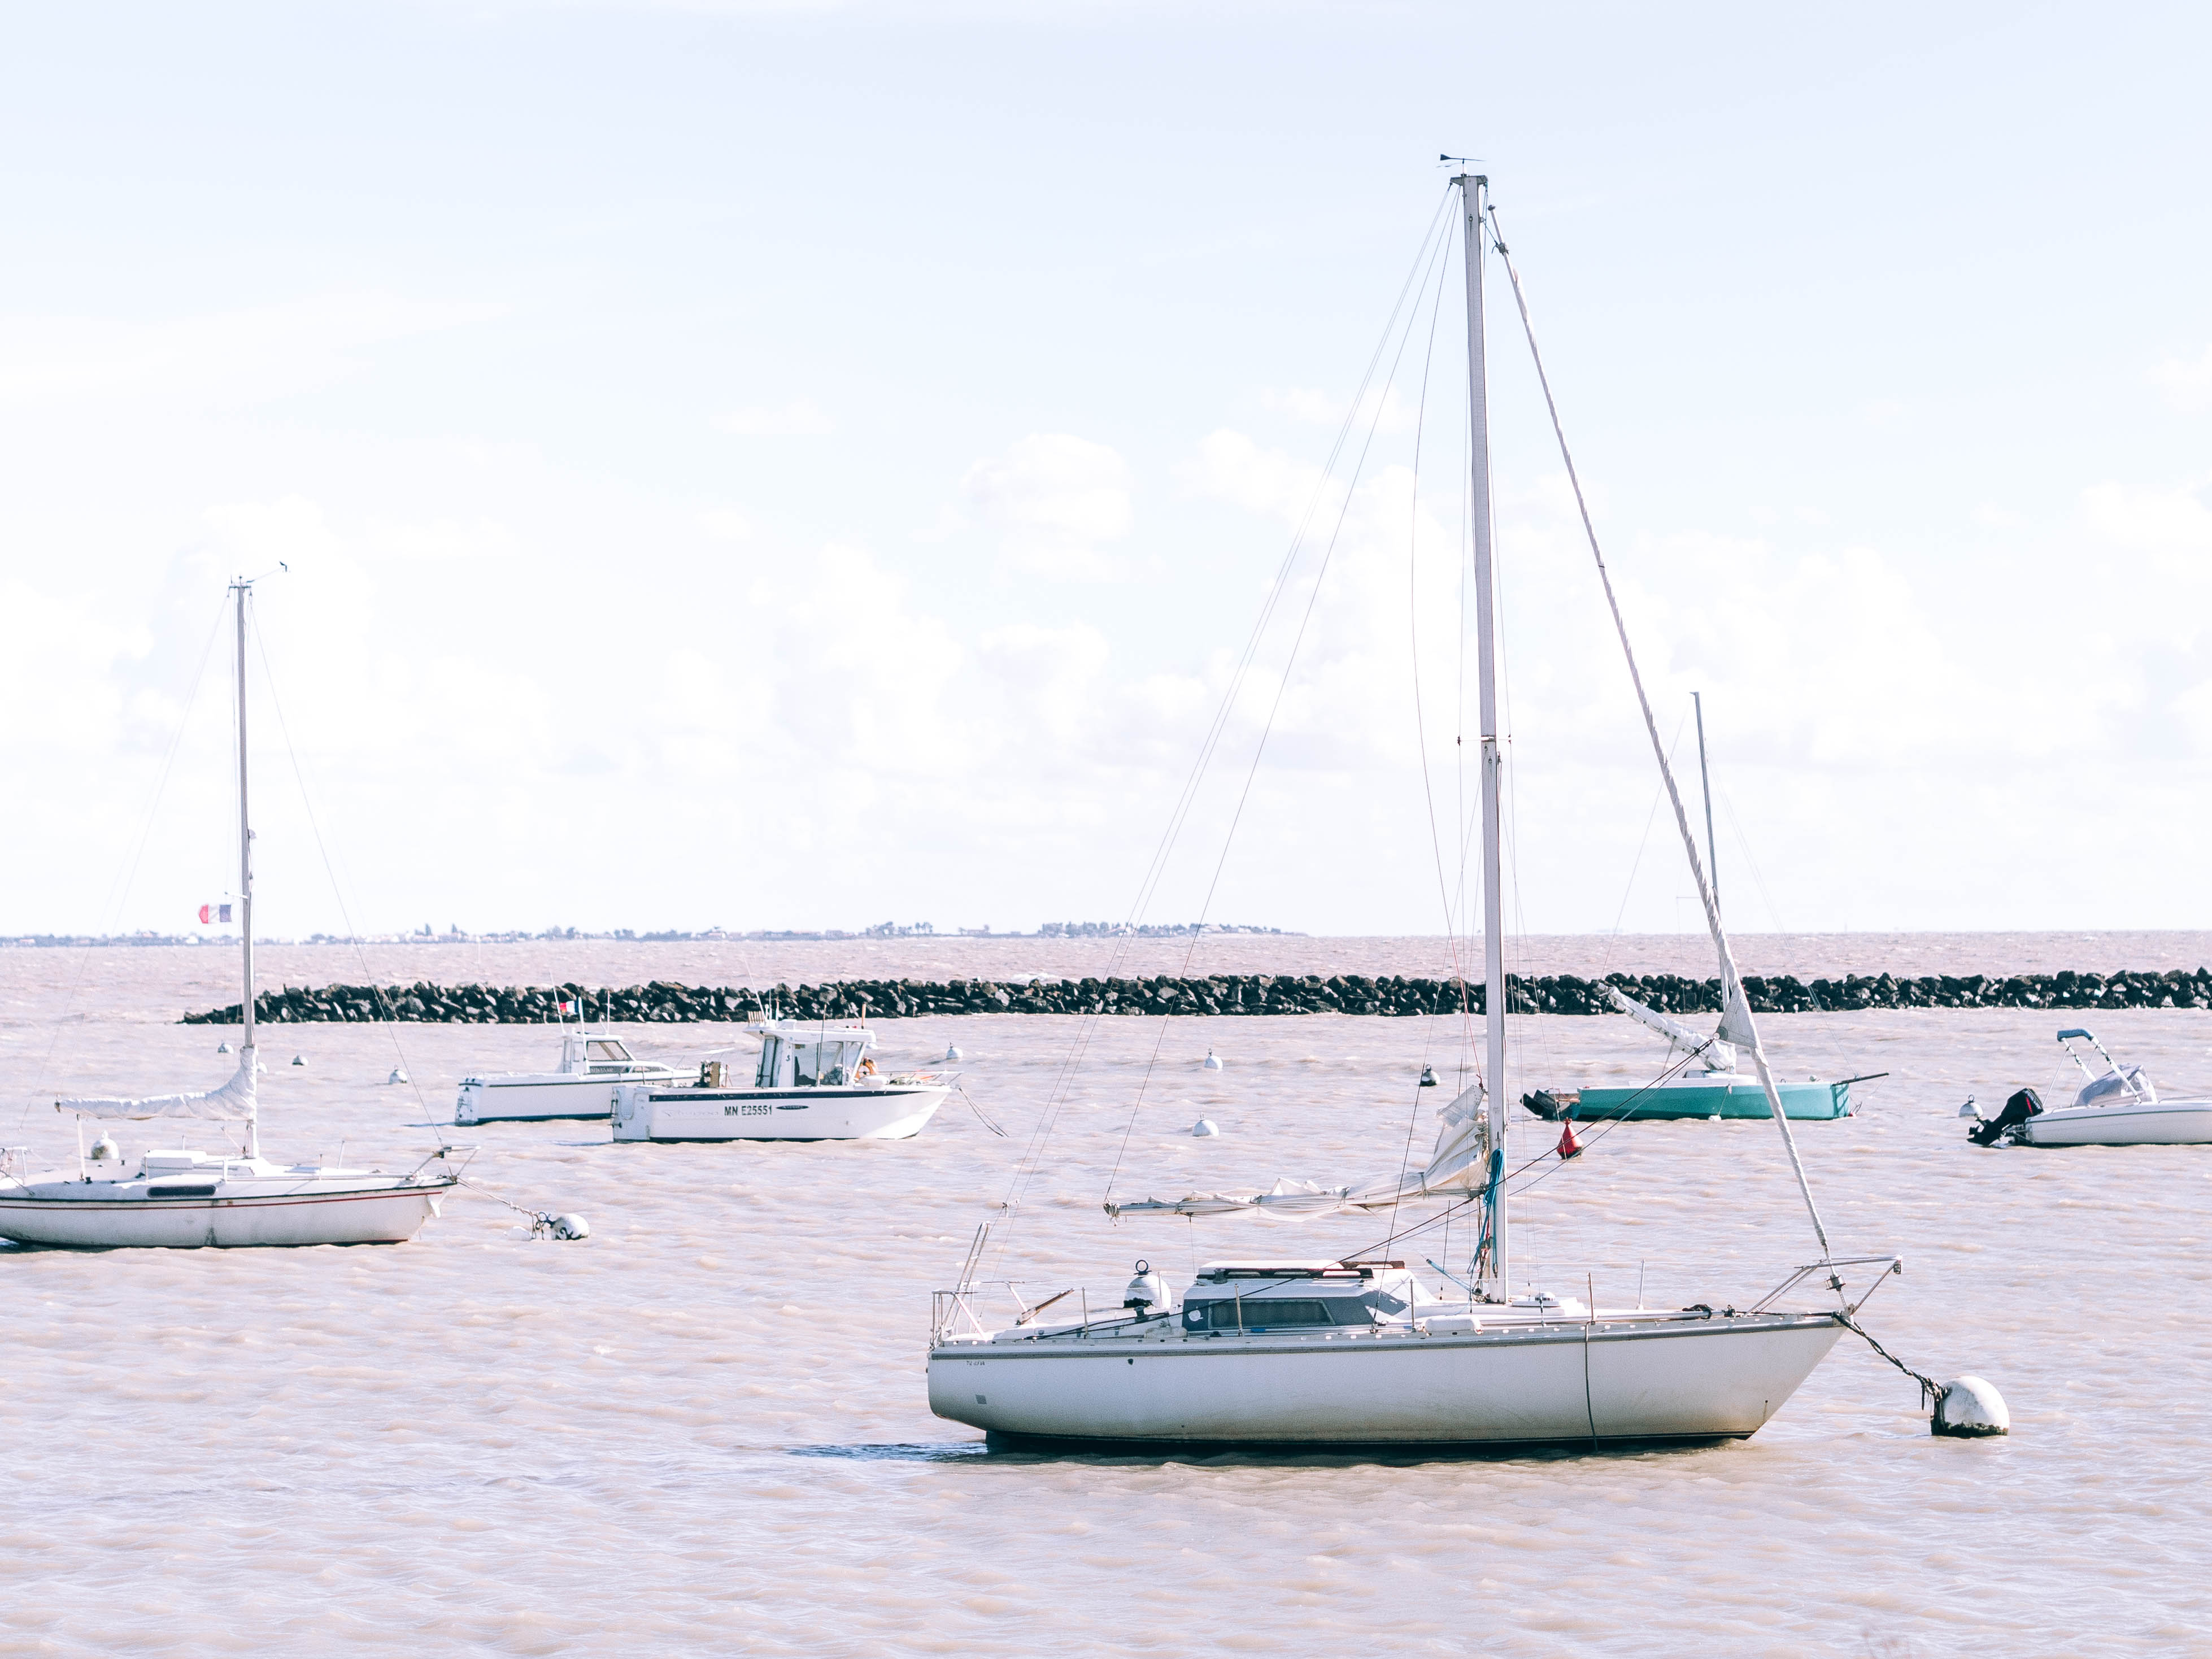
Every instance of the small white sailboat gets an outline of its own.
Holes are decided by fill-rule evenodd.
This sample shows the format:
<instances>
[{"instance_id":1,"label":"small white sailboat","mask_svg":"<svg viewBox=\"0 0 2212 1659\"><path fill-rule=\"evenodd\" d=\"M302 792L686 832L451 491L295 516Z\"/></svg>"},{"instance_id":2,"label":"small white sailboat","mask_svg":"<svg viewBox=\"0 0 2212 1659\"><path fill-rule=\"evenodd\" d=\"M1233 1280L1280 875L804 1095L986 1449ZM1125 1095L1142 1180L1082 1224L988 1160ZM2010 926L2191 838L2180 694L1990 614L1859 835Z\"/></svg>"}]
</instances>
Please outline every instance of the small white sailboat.
<instances>
[{"instance_id":1,"label":"small white sailboat","mask_svg":"<svg viewBox=\"0 0 2212 1659\"><path fill-rule=\"evenodd\" d=\"M611 1115L616 1089L624 1083L672 1084L686 1074L665 1064L635 1058L621 1038L606 1032L594 1033L581 1028L564 1031L559 1066L551 1072L472 1075L463 1079L456 1102L455 1123L465 1127L497 1122L599 1119Z\"/></svg>"},{"instance_id":2,"label":"small white sailboat","mask_svg":"<svg viewBox=\"0 0 2212 1659\"><path fill-rule=\"evenodd\" d=\"M1271 1190L1109 1206L1111 1215L1305 1215L1389 1212L1395 1239L1401 1207L1437 1201L1471 1210L1480 1237L1467 1285L1443 1294L1383 1251L1378 1259L1217 1261L1206 1265L1179 1301L1142 1261L1117 1311L1046 1327L1027 1308L1012 1326L994 1328L981 1316L978 1275L991 1225L981 1227L955 1289L936 1294L927 1372L933 1411L995 1436L1097 1443L1480 1445L1707 1439L1750 1435L1771 1418L1838 1340L1857 1307L1898 1264L1891 1256L1837 1256L1830 1249L1601 556L1598 568L1718 956L1724 1012L1715 1039L1748 1060L1812 1221L1820 1255L1751 1306L1595 1307L1514 1285L1510 1272L1500 805L1501 773L1482 299L1486 243L1520 288L1487 204L1486 178L1455 178L1464 238L1470 375L1473 543L1480 717L1480 842L1486 998L1484 1078L1444 1107L1433 1152L1423 1169L1361 1182L1278 1182Z\"/></svg>"},{"instance_id":3,"label":"small white sailboat","mask_svg":"<svg viewBox=\"0 0 2212 1659\"><path fill-rule=\"evenodd\" d=\"M618 1141L809 1140L908 1138L919 1133L941 1105L951 1085L941 1074L928 1071L886 1075L867 1054L878 1043L871 1029L860 1023L769 1020L744 1028L763 1041L750 1084L739 1084L725 1061L702 1064L698 1079L687 1084L622 1083L613 1091L612 1135Z\"/></svg>"},{"instance_id":4,"label":"small white sailboat","mask_svg":"<svg viewBox=\"0 0 2212 1659\"><path fill-rule=\"evenodd\" d=\"M2087 1030L2075 1028L2061 1030L2057 1039L2087 1080L2069 1106L2046 1109L2033 1088L2015 1091L1996 1119L1984 1120L1970 1105L1961 1112L1977 1123L1968 1136L1978 1144L2047 1146L2212 1145L2212 1099L2163 1100L2141 1066L2121 1066ZM2078 1042L2097 1054L2105 1069L2096 1072L2075 1044Z\"/></svg>"},{"instance_id":5,"label":"small white sailboat","mask_svg":"<svg viewBox=\"0 0 2212 1659\"><path fill-rule=\"evenodd\" d=\"M79 1154L76 1170L0 1174L0 1237L20 1243L86 1249L284 1246L398 1243L413 1237L460 1179L447 1164L444 1146L406 1175L308 1164L281 1164L259 1156L252 939L252 838L248 808L246 677L246 607L252 583L242 578L231 586L236 602L240 883L240 918L244 989L238 1072L217 1089L139 1098L76 1098L57 1101L57 1109L77 1117ZM121 1173L119 1148L103 1133L88 1153L82 1126L85 1119L242 1125L244 1146L235 1151L172 1147L145 1150L134 1173Z\"/></svg>"}]
</instances>

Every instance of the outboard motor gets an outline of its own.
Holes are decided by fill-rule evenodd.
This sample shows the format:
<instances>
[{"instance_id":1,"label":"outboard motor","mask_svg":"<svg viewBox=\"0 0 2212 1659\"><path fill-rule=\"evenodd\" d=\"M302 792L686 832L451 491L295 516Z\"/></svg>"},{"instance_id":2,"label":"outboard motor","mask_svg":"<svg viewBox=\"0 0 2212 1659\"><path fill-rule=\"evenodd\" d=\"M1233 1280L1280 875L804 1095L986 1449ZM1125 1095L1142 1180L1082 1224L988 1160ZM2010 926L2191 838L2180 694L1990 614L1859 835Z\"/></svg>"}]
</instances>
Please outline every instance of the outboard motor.
<instances>
[{"instance_id":1,"label":"outboard motor","mask_svg":"<svg viewBox=\"0 0 2212 1659\"><path fill-rule=\"evenodd\" d=\"M1134 1275L1125 1290L1124 1307L1142 1318L1171 1314L1173 1310L1170 1294L1161 1277L1152 1270L1146 1261L1140 1259L1135 1264Z\"/></svg>"},{"instance_id":2,"label":"outboard motor","mask_svg":"<svg viewBox=\"0 0 2212 1659\"><path fill-rule=\"evenodd\" d=\"M1986 1146L1997 1144L2033 1115L2041 1113L2044 1109L2037 1092L2031 1087L2026 1087L2011 1095L1997 1118L1982 1122L1969 1133L1969 1139L1975 1144Z\"/></svg>"}]
</instances>

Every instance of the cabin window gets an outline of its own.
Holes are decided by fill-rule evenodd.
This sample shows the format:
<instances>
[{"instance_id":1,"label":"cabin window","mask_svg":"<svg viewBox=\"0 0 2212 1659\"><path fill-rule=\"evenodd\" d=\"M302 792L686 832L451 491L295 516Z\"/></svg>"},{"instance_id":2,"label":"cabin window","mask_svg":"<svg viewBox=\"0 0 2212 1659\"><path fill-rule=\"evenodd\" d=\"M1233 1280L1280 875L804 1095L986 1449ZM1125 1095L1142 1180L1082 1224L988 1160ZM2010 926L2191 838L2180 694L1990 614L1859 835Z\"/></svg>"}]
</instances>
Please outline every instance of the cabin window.
<instances>
[{"instance_id":1,"label":"cabin window","mask_svg":"<svg viewBox=\"0 0 2212 1659\"><path fill-rule=\"evenodd\" d=\"M1296 1298L1271 1297L1243 1298L1240 1319L1238 1298L1228 1297L1188 1303L1182 1316L1186 1330L1265 1330L1345 1325L1364 1326L1371 1322L1368 1304L1357 1298Z\"/></svg>"},{"instance_id":2,"label":"cabin window","mask_svg":"<svg viewBox=\"0 0 2212 1659\"><path fill-rule=\"evenodd\" d=\"M591 1039L586 1042L586 1053L593 1060L628 1062L633 1058L622 1042L611 1039Z\"/></svg>"}]
</instances>

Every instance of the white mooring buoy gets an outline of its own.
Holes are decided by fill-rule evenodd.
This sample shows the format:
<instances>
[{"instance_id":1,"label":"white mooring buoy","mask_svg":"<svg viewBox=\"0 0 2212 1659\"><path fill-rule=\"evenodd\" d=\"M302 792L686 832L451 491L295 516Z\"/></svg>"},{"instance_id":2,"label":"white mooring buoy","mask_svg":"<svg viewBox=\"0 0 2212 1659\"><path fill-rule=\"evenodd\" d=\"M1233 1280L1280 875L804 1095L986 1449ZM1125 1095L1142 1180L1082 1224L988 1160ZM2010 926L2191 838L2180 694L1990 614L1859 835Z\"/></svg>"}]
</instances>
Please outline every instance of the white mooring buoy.
<instances>
[{"instance_id":1,"label":"white mooring buoy","mask_svg":"<svg viewBox=\"0 0 2212 1659\"><path fill-rule=\"evenodd\" d=\"M2009 1428L2009 1413L1999 1392L1984 1379L1965 1375L1948 1384L1937 1404L1930 1422L1931 1434L1956 1437L1987 1437L2008 1435Z\"/></svg>"},{"instance_id":2,"label":"white mooring buoy","mask_svg":"<svg viewBox=\"0 0 2212 1659\"><path fill-rule=\"evenodd\" d=\"M408 1073L402 1068L395 1067L391 1071L387 1083L393 1085L407 1084L410 1080Z\"/></svg>"},{"instance_id":3,"label":"white mooring buoy","mask_svg":"<svg viewBox=\"0 0 2212 1659\"><path fill-rule=\"evenodd\" d=\"M225 1041L219 1043L217 1051L218 1054L227 1054L233 1052L232 1046Z\"/></svg>"},{"instance_id":4,"label":"white mooring buoy","mask_svg":"<svg viewBox=\"0 0 2212 1659\"><path fill-rule=\"evenodd\" d=\"M590 1229L587 1221L579 1214L565 1213L552 1218L551 1231L554 1239L564 1241L582 1240L589 1236Z\"/></svg>"},{"instance_id":5,"label":"white mooring buoy","mask_svg":"<svg viewBox=\"0 0 2212 1659\"><path fill-rule=\"evenodd\" d=\"M1209 1071L1218 1072L1223 1069L1222 1062L1209 1048L1202 1065L1202 1069Z\"/></svg>"},{"instance_id":6,"label":"white mooring buoy","mask_svg":"<svg viewBox=\"0 0 2212 1659\"><path fill-rule=\"evenodd\" d=\"M302 1054L295 1054L290 1063L295 1066L304 1066L307 1064Z\"/></svg>"},{"instance_id":7,"label":"white mooring buoy","mask_svg":"<svg viewBox=\"0 0 2212 1659\"><path fill-rule=\"evenodd\" d=\"M949 1045L944 1058L946 1063L959 1061L963 1058L963 1051L957 1047Z\"/></svg>"},{"instance_id":8,"label":"white mooring buoy","mask_svg":"<svg viewBox=\"0 0 2212 1659\"><path fill-rule=\"evenodd\" d=\"M103 1130L92 1144L87 1152L88 1159L95 1162L106 1162L119 1158L119 1147L113 1139Z\"/></svg>"},{"instance_id":9,"label":"white mooring buoy","mask_svg":"<svg viewBox=\"0 0 2212 1659\"><path fill-rule=\"evenodd\" d=\"M1190 1133L1194 1138L1205 1138L1218 1135L1219 1132L1218 1125L1211 1119L1202 1117L1191 1127Z\"/></svg>"}]
</instances>

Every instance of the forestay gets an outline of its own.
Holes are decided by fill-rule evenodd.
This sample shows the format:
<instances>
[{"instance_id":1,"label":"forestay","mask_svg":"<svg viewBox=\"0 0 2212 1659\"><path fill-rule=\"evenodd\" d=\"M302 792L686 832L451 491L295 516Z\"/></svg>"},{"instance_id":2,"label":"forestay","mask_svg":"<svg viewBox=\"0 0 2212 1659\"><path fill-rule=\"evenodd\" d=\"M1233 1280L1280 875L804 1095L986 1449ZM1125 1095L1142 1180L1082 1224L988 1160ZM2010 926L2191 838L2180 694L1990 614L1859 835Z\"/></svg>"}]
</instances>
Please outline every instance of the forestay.
<instances>
[{"instance_id":1,"label":"forestay","mask_svg":"<svg viewBox=\"0 0 2212 1659\"><path fill-rule=\"evenodd\" d=\"M92 1118L138 1120L168 1118L225 1121L252 1121L256 1115L255 1054L251 1047L243 1050L238 1073L215 1091L187 1092L140 1098L76 1098L58 1100L56 1109Z\"/></svg>"},{"instance_id":2,"label":"forestay","mask_svg":"<svg viewBox=\"0 0 2212 1659\"><path fill-rule=\"evenodd\" d=\"M1490 1146L1483 1086L1478 1081L1439 1111L1440 1127L1432 1157L1423 1170L1356 1186L1325 1187L1310 1181L1279 1179L1267 1192L1245 1194L1201 1193L1171 1200L1150 1200L1107 1206L1110 1215L1153 1214L1209 1215L1243 1213L1291 1220L1349 1212L1388 1208L1401 1202L1432 1196L1458 1198L1483 1187L1487 1178Z\"/></svg>"}]
</instances>

